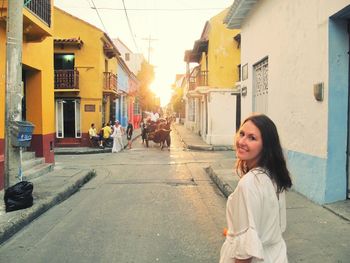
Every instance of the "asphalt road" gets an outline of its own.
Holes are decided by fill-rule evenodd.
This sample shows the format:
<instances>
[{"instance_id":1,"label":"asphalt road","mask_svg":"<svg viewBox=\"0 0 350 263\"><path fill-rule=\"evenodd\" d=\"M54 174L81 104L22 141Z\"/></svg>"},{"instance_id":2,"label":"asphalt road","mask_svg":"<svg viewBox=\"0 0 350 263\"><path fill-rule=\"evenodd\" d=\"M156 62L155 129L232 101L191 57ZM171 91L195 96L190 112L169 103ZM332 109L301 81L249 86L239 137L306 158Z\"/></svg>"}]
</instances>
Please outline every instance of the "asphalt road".
<instances>
[{"instance_id":1,"label":"asphalt road","mask_svg":"<svg viewBox=\"0 0 350 263\"><path fill-rule=\"evenodd\" d=\"M134 142L132 149L121 152L91 155L56 156L56 169L63 165L74 167L91 167L97 171L97 176L81 188L81 190L64 202L51 209L29 225L0 247L0 262L16 262L36 263L43 262L109 262L127 263L129 262L206 263L218 262L220 249L224 239L222 232L225 222L225 208L226 200L202 169L218 158L222 158L223 153L207 152L193 152L184 150L178 137L172 132L172 146L170 150L160 150L156 145L146 148L141 143L140 139Z\"/></svg>"}]
</instances>

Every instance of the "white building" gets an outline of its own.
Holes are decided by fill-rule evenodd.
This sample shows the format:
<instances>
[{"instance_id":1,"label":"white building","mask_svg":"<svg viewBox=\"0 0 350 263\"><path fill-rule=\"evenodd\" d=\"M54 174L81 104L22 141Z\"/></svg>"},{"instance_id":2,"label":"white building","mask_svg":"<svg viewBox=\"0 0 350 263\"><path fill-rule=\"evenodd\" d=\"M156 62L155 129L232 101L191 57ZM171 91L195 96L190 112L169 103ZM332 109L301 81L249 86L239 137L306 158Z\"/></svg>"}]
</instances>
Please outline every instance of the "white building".
<instances>
[{"instance_id":1,"label":"white building","mask_svg":"<svg viewBox=\"0 0 350 263\"><path fill-rule=\"evenodd\" d=\"M350 0L310 0L306 1L296 0L235 0L225 20L228 28L241 29L242 102L242 119L254 112L266 113L277 125L283 146L286 151L289 167L292 174L295 189L317 203L327 203L346 199L349 192L349 101L349 35L348 30L350 15Z\"/></svg>"},{"instance_id":2,"label":"white building","mask_svg":"<svg viewBox=\"0 0 350 263\"><path fill-rule=\"evenodd\" d=\"M137 76L138 72L140 71L142 62L145 60L144 55L140 53L133 53L118 37L117 39L113 39L113 42L117 48L121 55L120 55L130 70Z\"/></svg>"},{"instance_id":3,"label":"white building","mask_svg":"<svg viewBox=\"0 0 350 263\"><path fill-rule=\"evenodd\" d=\"M186 115L185 126L191 131L200 135L205 142L214 146L227 146L232 147L234 135L240 123L240 94L236 87L236 83L239 78L239 70L240 56L239 45L235 37L239 34L239 30L228 30L222 22L228 11L228 8L210 19L205 25L200 39L195 42L192 50L186 50L184 59L187 63L186 82L184 93L184 98L186 106ZM196 63L195 67L191 64L189 63Z\"/></svg>"}]
</instances>

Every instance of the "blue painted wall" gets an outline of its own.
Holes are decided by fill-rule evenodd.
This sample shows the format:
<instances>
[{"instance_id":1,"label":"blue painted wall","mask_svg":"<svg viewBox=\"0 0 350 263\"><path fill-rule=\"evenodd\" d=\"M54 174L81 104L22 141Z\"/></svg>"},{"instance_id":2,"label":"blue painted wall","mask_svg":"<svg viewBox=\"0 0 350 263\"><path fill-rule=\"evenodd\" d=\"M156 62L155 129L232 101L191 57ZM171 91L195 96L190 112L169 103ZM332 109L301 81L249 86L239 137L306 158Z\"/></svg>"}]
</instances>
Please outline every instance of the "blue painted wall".
<instances>
[{"instance_id":1,"label":"blue painted wall","mask_svg":"<svg viewBox=\"0 0 350 263\"><path fill-rule=\"evenodd\" d=\"M342 16L342 19L329 19L329 84L325 83L325 88L328 93L328 117L327 158L322 158L298 152L287 150L287 156L288 166L293 178L293 188L313 201L320 204L329 203L347 199L347 174L346 170L347 160L348 113L349 79L349 55L347 54L349 47L349 39L346 20Z\"/></svg>"},{"instance_id":2,"label":"blue painted wall","mask_svg":"<svg viewBox=\"0 0 350 263\"><path fill-rule=\"evenodd\" d=\"M127 124L127 118L128 120L127 111L127 107L126 102L127 97L126 94L128 91L128 84L129 78L128 80L128 75L120 65L118 63L117 73L118 71L118 82L117 80L118 85L118 89L125 92L122 96L118 98L118 102L116 106L116 116L118 116L118 119L124 128Z\"/></svg>"},{"instance_id":3,"label":"blue painted wall","mask_svg":"<svg viewBox=\"0 0 350 263\"><path fill-rule=\"evenodd\" d=\"M322 204L325 202L326 176L326 171L327 161L326 159L298 152L287 150L287 161L289 170L292 176L293 188L294 189L308 198L317 203Z\"/></svg>"},{"instance_id":4,"label":"blue painted wall","mask_svg":"<svg viewBox=\"0 0 350 263\"><path fill-rule=\"evenodd\" d=\"M327 203L346 199L347 185L346 163L347 161L347 138L348 130L347 126L348 119L348 115L349 63L349 56L347 53L349 49L349 38L347 30L347 22L344 20L330 19L329 22L329 97L328 120L328 153L327 176L325 198L325 202Z\"/></svg>"}]
</instances>

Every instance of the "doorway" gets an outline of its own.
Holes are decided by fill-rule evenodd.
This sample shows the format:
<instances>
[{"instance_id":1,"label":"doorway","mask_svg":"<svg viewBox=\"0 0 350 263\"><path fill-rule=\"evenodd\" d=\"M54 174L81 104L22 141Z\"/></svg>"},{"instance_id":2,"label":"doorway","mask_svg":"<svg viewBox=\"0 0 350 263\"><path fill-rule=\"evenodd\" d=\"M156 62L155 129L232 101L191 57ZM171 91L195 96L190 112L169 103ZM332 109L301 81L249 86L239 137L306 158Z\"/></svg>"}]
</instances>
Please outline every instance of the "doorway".
<instances>
[{"instance_id":1,"label":"doorway","mask_svg":"<svg viewBox=\"0 0 350 263\"><path fill-rule=\"evenodd\" d=\"M81 138L80 119L80 99L57 99L56 102L56 138Z\"/></svg>"}]
</instances>

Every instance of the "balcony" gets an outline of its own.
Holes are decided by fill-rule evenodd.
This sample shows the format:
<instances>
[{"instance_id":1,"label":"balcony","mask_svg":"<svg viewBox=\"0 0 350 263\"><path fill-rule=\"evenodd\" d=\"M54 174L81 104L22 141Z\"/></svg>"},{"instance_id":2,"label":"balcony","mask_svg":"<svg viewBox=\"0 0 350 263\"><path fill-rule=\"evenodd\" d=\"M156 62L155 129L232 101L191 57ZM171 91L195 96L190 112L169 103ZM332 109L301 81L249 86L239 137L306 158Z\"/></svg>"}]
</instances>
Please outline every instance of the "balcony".
<instances>
[{"instance_id":1,"label":"balcony","mask_svg":"<svg viewBox=\"0 0 350 263\"><path fill-rule=\"evenodd\" d=\"M194 68L189 78L189 90L193 90L197 87L202 86L208 86L208 71L204 71L199 69L201 68L197 67L195 68Z\"/></svg>"},{"instance_id":2,"label":"balcony","mask_svg":"<svg viewBox=\"0 0 350 263\"><path fill-rule=\"evenodd\" d=\"M54 86L55 90L64 91L79 91L79 71L77 70L55 70L54 73Z\"/></svg>"},{"instance_id":3,"label":"balcony","mask_svg":"<svg viewBox=\"0 0 350 263\"><path fill-rule=\"evenodd\" d=\"M28 9L34 14L38 17L49 27L51 26L51 0L24 0L24 6Z\"/></svg>"},{"instance_id":4,"label":"balcony","mask_svg":"<svg viewBox=\"0 0 350 263\"><path fill-rule=\"evenodd\" d=\"M51 28L52 21L52 16L53 0L15 0L23 2L23 33L25 42L40 42L47 37L53 35L53 28ZM8 9L8 0L2 0L0 6L0 26L6 28L7 17Z\"/></svg>"},{"instance_id":5,"label":"balcony","mask_svg":"<svg viewBox=\"0 0 350 263\"><path fill-rule=\"evenodd\" d=\"M108 93L117 94L117 75L116 75L111 72L104 72L104 80L103 91L104 93Z\"/></svg>"}]
</instances>

